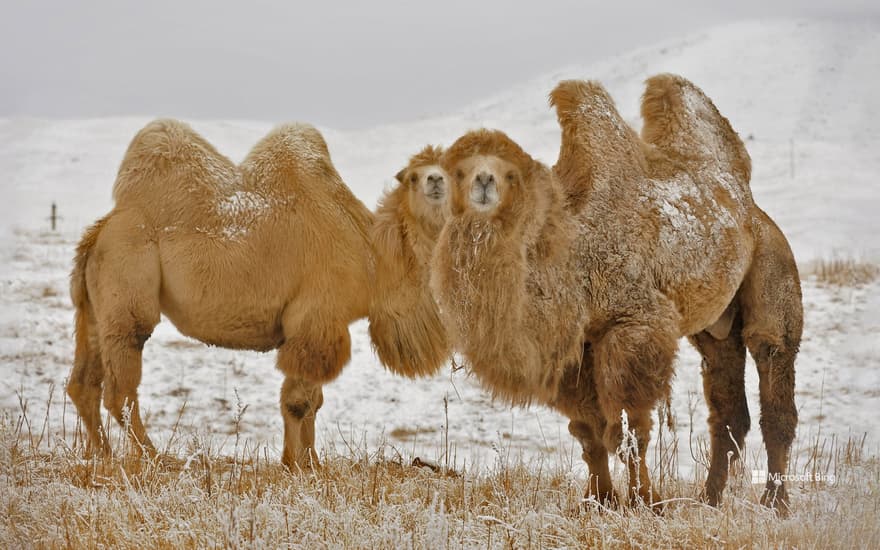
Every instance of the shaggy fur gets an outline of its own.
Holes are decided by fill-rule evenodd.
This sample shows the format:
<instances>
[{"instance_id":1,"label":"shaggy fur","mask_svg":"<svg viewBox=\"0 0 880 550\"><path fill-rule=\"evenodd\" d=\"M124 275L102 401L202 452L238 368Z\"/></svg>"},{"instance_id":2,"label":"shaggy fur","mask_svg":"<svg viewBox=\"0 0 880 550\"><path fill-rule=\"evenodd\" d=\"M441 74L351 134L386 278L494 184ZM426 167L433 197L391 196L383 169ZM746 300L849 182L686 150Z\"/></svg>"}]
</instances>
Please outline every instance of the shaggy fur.
<instances>
[{"instance_id":1,"label":"shaggy fur","mask_svg":"<svg viewBox=\"0 0 880 550\"><path fill-rule=\"evenodd\" d=\"M478 377L495 395L513 403L527 404L535 400L550 402L555 396L562 371L567 364L580 361L581 339L570 337L569 331L560 328L584 325L585 312L579 296L569 293L575 285L573 269L553 269L555 261L564 265L570 255L557 245L572 240L576 228L562 211L562 191L548 169L533 159L500 131L477 130L460 138L446 153L442 164L453 177L451 196L452 217L443 229L434 253L431 286L444 314L448 330ZM490 217L469 208L462 163L475 156L500 158L511 164L516 180L502 192L500 205Z\"/></svg>"},{"instance_id":2,"label":"shaggy fur","mask_svg":"<svg viewBox=\"0 0 880 550\"><path fill-rule=\"evenodd\" d=\"M720 502L728 471L728 452L736 459L750 425L744 386L745 351L747 347L757 362L761 383L762 426L771 474L784 474L797 420L794 402L794 363L802 330L802 304L797 269L788 244L776 225L754 203L748 186L751 170L749 156L735 132L702 91L686 80L672 75L659 75L648 80L642 106L644 124L641 142L633 139L635 134L620 120L604 90L590 82L562 82L551 95L563 130L562 148L555 171L574 197L583 197L612 213L627 205L611 201L607 188L620 186L622 179L645 183L633 195L656 208L659 243L651 252L655 265L649 272L662 296L673 300L681 324L677 336L686 335L702 354L704 385L709 410L712 457L704 495L711 504ZM608 468L595 460L596 449L607 444L594 436L607 428L609 418L598 421L588 402L580 401L581 413L569 410L573 431L581 442L601 496L611 489L603 474ZM786 487L769 481L761 502L787 511ZM600 397L608 386L602 364L603 339L594 341L595 357L584 358L596 361L595 380ZM561 389L560 394L592 394L596 389ZM646 234L651 226L643 223L632 235ZM643 389L652 387L649 377L641 382ZM631 207L621 219L634 215ZM621 408L632 415L623 400ZM728 306L721 306L730 295Z\"/></svg>"},{"instance_id":3,"label":"shaggy fur","mask_svg":"<svg viewBox=\"0 0 880 550\"><path fill-rule=\"evenodd\" d=\"M370 309L370 337L382 363L395 373L411 377L430 376L440 369L450 354L450 347L433 298L428 290L428 264L438 235L445 221L447 206L448 178L439 165L442 148L429 146L410 159L409 165L396 175L399 185L384 196L379 205L371 234L376 256L376 271ZM428 193L436 198L431 204L426 197Z\"/></svg>"},{"instance_id":4,"label":"shaggy fur","mask_svg":"<svg viewBox=\"0 0 880 550\"><path fill-rule=\"evenodd\" d=\"M349 323L369 313L374 258L369 234L374 217L350 191L333 167L325 141L316 129L306 125L282 125L263 138L237 167L185 124L169 119L149 123L134 137L121 164L113 193L116 204L111 212L86 232L79 246L71 279L71 293L77 312L77 350L68 390L87 428L92 448L110 452L100 423L100 398L116 420L123 422L125 408L130 409L131 435L138 444L154 452L139 415L137 390L141 376L141 351L163 313L184 334L217 346L266 351L278 348L277 366L285 375L280 404L286 432L282 461L290 468L314 462L314 416L323 401L321 386L335 378L350 357Z\"/></svg>"},{"instance_id":5,"label":"shaggy fur","mask_svg":"<svg viewBox=\"0 0 880 550\"><path fill-rule=\"evenodd\" d=\"M552 175L499 132L474 131L453 144L443 161L447 171L455 176L453 215L438 240L430 282L460 348L478 377L499 395L513 402L528 402L529 396L557 408L571 418L570 432L581 441L591 473L590 493L612 499L614 494L608 474L607 452L619 449L622 412L637 437L637 458L628 460L631 497L656 502L659 497L651 489L645 457L650 434L652 408L668 395L678 338L691 336L704 353L704 374L711 414L713 461L706 498L717 503L727 474L716 459L733 446L721 425L730 425L739 444L748 426L740 400L743 371L735 359L748 346L758 363L762 379L762 420L771 472L783 473L796 419L793 398L793 363L800 337L802 316L797 271L783 235L754 204L748 186L748 154L728 123L698 88L682 78L662 74L649 80L643 106L646 132L642 140L625 124L603 87L593 82L562 82L551 94L563 132L560 156ZM497 154L519 168L525 178L501 189L501 199L494 211L480 212L465 201L476 180L467 170L469 159ZM543 235L554 235L557 253L541 255ZM786 500L783 486L775 494L778 503Z\"/></svg>"}]
</instances>

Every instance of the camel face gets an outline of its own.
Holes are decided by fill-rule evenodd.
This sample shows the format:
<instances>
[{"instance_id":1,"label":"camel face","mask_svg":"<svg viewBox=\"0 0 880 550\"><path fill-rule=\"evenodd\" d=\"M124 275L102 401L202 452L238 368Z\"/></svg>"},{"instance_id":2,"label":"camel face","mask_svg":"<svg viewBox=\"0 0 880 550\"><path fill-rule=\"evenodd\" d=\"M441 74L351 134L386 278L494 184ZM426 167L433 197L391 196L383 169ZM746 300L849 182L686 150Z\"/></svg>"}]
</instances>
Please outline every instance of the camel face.
<instances>
[{"instance_id":1,"label":"camel face","mask_svg":"<svg viewBox=\"0 0 880 550\"><path fill-rule=\"evenodd\" d=\"M496 156L477 155L464 159L455 166L455 180L462 197L466 197L466 208L479 212L490 213L496 210L512 186L516 184L521 178L520 172L516 166L510 162Z\"/></svg>"},{"instance_id":2,"label":"camel face","mask_svg":"<svg viewBox=\"0 0 880 550\"><path fill-rule=\"evenodd\" d=\"M417 212L420 204L425 204L430 207L436 207L445 205L448 193L448 177L439 165L429 165L412 169L408 171L406 183L409 189L410 206Z\"/></svg>"},{"instance_id":3,"label":"camel face","mask_svg":"<svg viewBox=\"0 0 880 550\"><path fill-rule=\"evenodd\" d=\"M407 199L410 209L414 214L426 218L442 218L449 193L449 185L450 179L444 170L437 163L407 167L396 175L396 179L407 189Z\"/></svg>"}]
</instances>

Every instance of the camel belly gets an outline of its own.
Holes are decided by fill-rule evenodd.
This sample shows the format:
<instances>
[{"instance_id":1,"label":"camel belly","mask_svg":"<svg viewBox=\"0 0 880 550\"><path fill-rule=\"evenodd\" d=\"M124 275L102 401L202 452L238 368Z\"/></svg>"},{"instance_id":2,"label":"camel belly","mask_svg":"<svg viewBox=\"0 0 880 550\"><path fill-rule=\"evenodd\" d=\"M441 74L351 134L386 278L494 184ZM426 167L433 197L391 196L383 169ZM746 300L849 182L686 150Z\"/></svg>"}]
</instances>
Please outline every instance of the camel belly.
<instances>
[{"instance_id":1,"label":"camel belly","mask_svg":"<svg viewBox=\"0 0 880 550\"><path fill-rule=\"evenodd\" d=\"M204 304L183 306L179 303L162 303L162 312L175 326L183 334L209 344L227 348L266 351L278 348L283 342L284 336L280 320L281 308L274 312L252 310L235 312L221 311Z\"/></svg>"},{"instance_id":2,"label":"camel belly","mask_svg":"<svg viewBox=\"0 0 880 550\"><path fill-rule=\"evenodd\" d=\"M716 264L717 268L712 274L705 274L694 278L692 273L681 273L675 284L666 289L665 294L673 301L680 316L680 336L693 335L719 323L733 300L745 276L748 265L748 256L744 253L729 257L719 258Z\"/></svg>"},{"instance_id":3,"label":"camel belly","mask_svg":"<svg viewBox=\"0 0 880 550\"><path fill-rule=\"evenodd\" d=\"M742 197L733 198L720 183L712 185L696 185L689 177L674 181L658 182L650 191L656 195L650 196L655 208L658 232L654 260L655 271L662 292L673 301L680 317L680 335L685 336L698 333L717 322L733 299L749 267L754 247L747 208Z\"/></svg>"},{"instance_id":4,"label":"camel belly","mask_svg":"<svg viewBox=\"0 0 880 550\"><path fill-rule=\"evenodd\" d=\"M161 311L177 328L181 333L209 344L230 348L265 351L277 348L284 340L281 317L292 292L284 284L284 279L250 270L254 263L217 263L179 262L163 254L162 261L162 285L160 293Z\"/></svg>"}]
</instances>

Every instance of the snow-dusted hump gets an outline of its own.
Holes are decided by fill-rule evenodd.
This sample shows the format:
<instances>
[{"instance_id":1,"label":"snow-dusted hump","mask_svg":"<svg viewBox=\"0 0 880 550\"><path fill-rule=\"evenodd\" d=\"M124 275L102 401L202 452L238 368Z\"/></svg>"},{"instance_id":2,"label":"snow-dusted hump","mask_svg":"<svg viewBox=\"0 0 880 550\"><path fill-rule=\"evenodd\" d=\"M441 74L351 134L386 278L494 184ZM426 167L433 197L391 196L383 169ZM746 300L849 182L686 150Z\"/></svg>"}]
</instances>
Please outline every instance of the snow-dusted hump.
<instances>
[{"instance_id":1,"label":"snow-dusted hump","mask_svg":"<svg viewBox=\"0 0 880 550\"><path fill-rule=\"evenodd\" d=\"M332 166L327 145L319 131L307 124L295 123L278 126L258 142L242 163L242 168L258 177L268 176L268 173L276 173L290 170L312 174L318 174Z\"/></svg>"},{"instance_id":2,"label":"snow-dusted hump","mask_svg":"<svg viewBox=\"0 0 880 550\"><path fill-rule=\"evenodd\" d=\"M648 79L642 100L641 111L644 122L642 137L645 142L652 144L665 153L694 167L734 174L742 185L748 185L751 173L750 158L742 142L726 118L721 115L711 100L694 84L682 77L671 74L659 74Z\"/></svg>"},{"instance_id":3,"label":"snow-dusted hump","mask_svg":"<svg viewBox=\"0 0 880 550\"><path fill-rule=\"evenodd\" d=\"M621 138L626 138L628 126L617 111L613 100L601 84L595 81L567 80L559 83L549 96L551 106L555 107L560 124L568 126L576 124L592 133L606 133L615 134Z\"/></svg>"}]
</instances>

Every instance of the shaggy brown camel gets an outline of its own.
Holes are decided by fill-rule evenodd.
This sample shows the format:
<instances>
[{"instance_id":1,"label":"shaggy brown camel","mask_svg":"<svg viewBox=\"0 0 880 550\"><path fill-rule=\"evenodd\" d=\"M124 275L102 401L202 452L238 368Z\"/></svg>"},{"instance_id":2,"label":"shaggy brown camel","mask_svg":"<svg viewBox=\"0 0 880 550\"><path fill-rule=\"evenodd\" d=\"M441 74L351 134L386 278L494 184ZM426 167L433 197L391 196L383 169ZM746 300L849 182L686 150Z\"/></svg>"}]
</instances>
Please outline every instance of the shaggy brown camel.
<instances>
[{"instance_id":1,"label":"shaggy brown camel","mask_svg":"<svg viewBox=\"0 0 880 550\"><path fill-rule=\"evenodd\" d=\"M143 346L163 313L183 334L216 346L263 351L278 349L277 366L285 375L280 401L284 427L283 463L291 469L317 463L314 448L315 415L323 402L322 385L335 378L350 358L349 323L370 313L372 286L387 275L373 264L390 265L395 259L375 255L370 236L375 217L351 192L334 169L324 138L308 125L287 125L277 128L260 141L238 167L184 123L160 119L147 125L134 137L121 164L113 191L115 205L111 212L86 231L78 247L70 286L76 313L76 354L67 389L89 434L89 451L111 452L100 421L100 398L120 424L127 408L131 438L149 453L156 453L141 421L137 389L141 379ZM423 334L409 335L396 317L388 321L398 341L377 341L381 356L399 358L391 367L398 372L428 372L441 368L445 356L432 345L433 355L421 356ZM415 225L443 209L436 204L446 185L435 180L419 195L420 182L410 182L406 201L423 215L403 222ZM399 314L437 315L435 310L402 305ZM401 246L420 244L421 232ZM410 170L421 170L424 159L418 158ZM425 226L424 235L437 234L433 226ZM393 295L388 293L389 307L395 307ZM395 349L411 350L404 358ZM395 213L385 213L386 226ZM429 319L422 323L432 327L437 321Z\"/></svg>"},{"instance_id":2,"label":"shaggy brown camel","mask_svg":"<svg viewBox=\"0 0 880 550\"><path fill-rule=\"evenodd\" d=\"M797 419L794 401L794 361L803 327L799 280L792 254L782 233L754 203L749 189L750 159L736 133L699 88L679 77L662 75L649 79L641 110L645 123L642 140L625 124L605 90L596 83L563 81L551 95L563 130L561 153L553 172L527 155L503 133L481 130L464 135L447 151L442 164L453 177L450 219L439 237L430 281L453 340L479 379L501 397L516 404L536 400L557 408L571 419L570 431L581 443L592 476L586 493L602 500L616 500L608 469L608 452L618 450L629 466L629 497L651 504L661 500L651 487L645 456L652 426L651 411L668 393L678 339L687 335L703 354L704 384L710 408L712 459L705 492L708 501L718 503L727 478L727 452L742 444L749 423L743 383L745 348L755 357L761 380L762 427L771 475L784 473ZM769 481L762 502L785 510L788 504L784 485ZM636 439L622 437L623 418Z\"/></svg>"}]
</instances>

